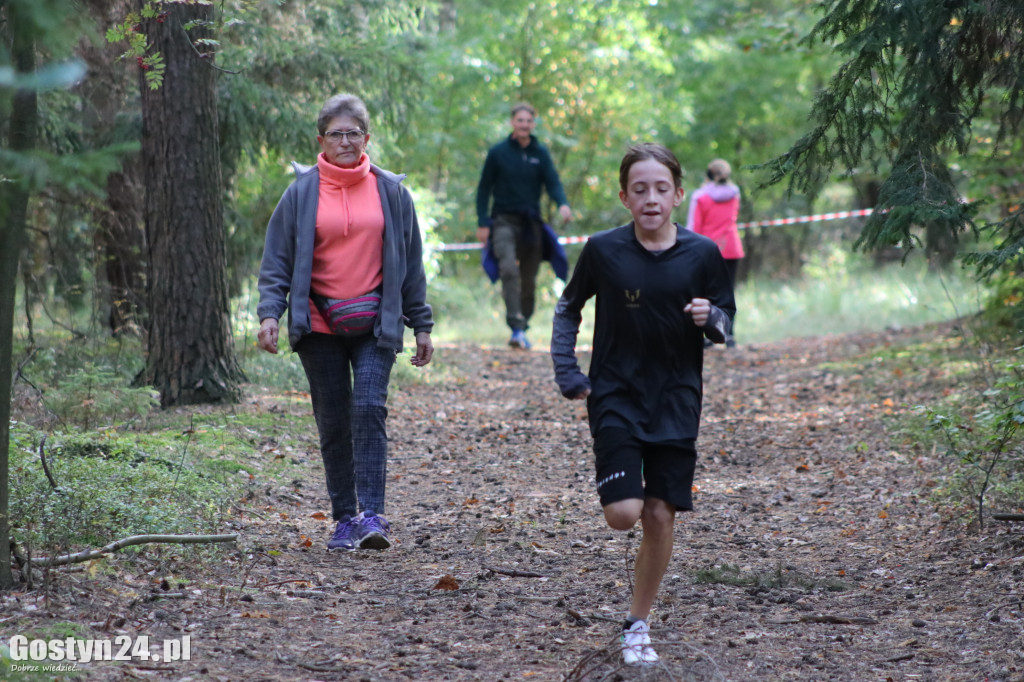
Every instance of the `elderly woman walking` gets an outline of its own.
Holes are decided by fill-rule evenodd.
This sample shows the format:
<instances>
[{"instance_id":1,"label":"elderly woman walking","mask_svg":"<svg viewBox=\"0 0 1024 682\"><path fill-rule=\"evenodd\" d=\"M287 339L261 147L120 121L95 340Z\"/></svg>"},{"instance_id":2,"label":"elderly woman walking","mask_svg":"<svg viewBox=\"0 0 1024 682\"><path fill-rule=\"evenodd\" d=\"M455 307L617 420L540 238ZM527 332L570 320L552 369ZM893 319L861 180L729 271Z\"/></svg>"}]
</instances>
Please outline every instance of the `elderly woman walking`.
<instances>
[{"instance_id":1,"label":"elderly woman walking","mask_svg":"<svg viewBox=\"0 0 1024 682\"><path fill-rule=\"evenodd\" d=\"M433 352L430 334L433 326L432 311L427 303L420 231L411 195L401 183L404 177L372 165L365 151L371 133L366 105L354 94L339 94L325 101L317 121L320 154L314 167L298 170L296 180L286 189L269 222L259 276L258 345L269 353L278 353L279 317L288 310L287 334L292 349L299 354L309 384L335 529L327 545L328 550L384 549L390 546L390 525L384 516L387 449L386 402L391 370L402 347L405 325L415 332L416 350L410 364L421 368L430 362Z\"/></svg>"}]
</instances>

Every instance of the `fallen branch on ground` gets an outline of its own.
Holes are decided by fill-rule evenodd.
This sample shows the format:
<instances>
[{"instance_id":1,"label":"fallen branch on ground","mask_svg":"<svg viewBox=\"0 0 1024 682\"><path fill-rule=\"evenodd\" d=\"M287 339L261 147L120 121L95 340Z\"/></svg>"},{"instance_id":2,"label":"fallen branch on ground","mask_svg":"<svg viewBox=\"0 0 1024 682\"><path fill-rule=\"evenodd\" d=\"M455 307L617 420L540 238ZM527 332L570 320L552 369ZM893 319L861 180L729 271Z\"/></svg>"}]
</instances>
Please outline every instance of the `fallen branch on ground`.
<instances>
[{"instance_id":1,"label":"fallen branch on ground","mask_svg":"<svg viewBox=\"0 0 1024 682\"><path fill-rule=\"evenodd\" d=\"M995 520L1010 521L1024 522L1024 514L1004 513L993 513L991 517Z\"/></svg>"},{"instance_id":2,"label":"fallen branch on ground","mask_svg":"<svg viewBox=\"0 0 1024 682\"><path fill-rule=\"evenodd\" d=\"M49 558L43 557L30 559L30 566L57 566L83 562L103 556L129 546L158 543L183 544L199 544L229 542L237 540L239 534L228 534L226 535L141 535L133 536L112 542L98 549L92 549L72 554Z\"/></svg>"},{"instance_id":3,"label":"fallen branch on ground","mask_svg":"<svg viewBox=\"0 0 1024 682\"><path fill-rule=\"evenodd\" d=\"M340 667L325 665L307 663L289 658L278 653L275 653L276 659L283 664L296 666L300 668L314 672L343 673L348 671L348 667Z\"/></svg>"},{"instance_id":4,"label":"fallen branch on ground","mask_svg":"<svg viewBox=\"0 0 1024 682\"><path fill-rule=\"evenodd\" d=\"M289 583L304 583L310 585L313 581L310 579L287 579L278 581L260 584L256 587L264 588L283 585Z\"/></svg>"},{"instance_id":5,"label":"fallen branch on ground","mask_svg":"<svg viewBox=\"0 0 1024 682\"><path fill-rule=\"evenodd\" d=\"M550 577L549 575L528 571L524 571L512 569L506 569L484 565L485 569L494 573L515 577L540 578Z\"/></svg>"},{"instance_id":6,"label":"fallen branch on ground","mask_svg":"<svg viewBox=\"0 0 1024 682\"><path fill-rule=\"evenodd\" d=\"M767 621L773 624L818 623L854 625L871 625L879 623L876 620L868 617L813 614L806 614L804 615Z\"/></svg>"},{"instance_id":7,"label":"fallen branch on ground","mask_svg":"<svg viewBox=\"0 0 1024 682\"><path fill-rule=\"evenodd\" d=\"M150 593L145 599L145 601L150 602L165 599L187 599L189 594L182 592L161 592L159 593Z\"/></svg>"}]
</instances>

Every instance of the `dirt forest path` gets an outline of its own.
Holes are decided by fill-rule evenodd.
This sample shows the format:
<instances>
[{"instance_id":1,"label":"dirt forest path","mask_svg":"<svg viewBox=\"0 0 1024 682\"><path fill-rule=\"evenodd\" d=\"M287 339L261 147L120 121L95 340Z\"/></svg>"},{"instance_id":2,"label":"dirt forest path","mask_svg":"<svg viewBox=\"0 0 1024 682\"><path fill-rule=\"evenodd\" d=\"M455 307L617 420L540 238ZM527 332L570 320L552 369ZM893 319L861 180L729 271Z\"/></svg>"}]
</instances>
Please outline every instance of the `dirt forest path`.
<instances>
[{"instance_id":1,"label":"dirt forest path","mask_svg":"<svg viewBox=\"0 0 1024 682\"><path fill-rule=\"evenodd\" d=\"M323 547L332 525L323 517L322 475L312 432L273 434L262 446L301 459L305 478L259 491L251 510L234 522L242 538L214 575L188 576L191 585L205 585L180 600L138 601L124 610L123 630L156 638L191 637L192 660L178 664L82 666L88 679L346 680L1024 680L1024 624L1020 596L1024 575L1024 541L1019 523L969 533L942 516L928 498L940 462L933 452L916 452L911 442L895 448L885 428L884 415L955 379L935 376L922 366L919 376L855 373L835 369L836 365L870 366L874 348L938 331L924 330L894 335L861 335L712 350L706 357L706 393L693 514L685 514L676 525L676 549L650 622L661 665L647 670L623 668L613 642L628 603L639 533L618 533L605 528L593 489L590 441L583 404L561 399L553 383L548 353L462 346L438 349L443 361L428 382L398 386L392 398L388 511L396 542L389 551L328 554ZM255 388L250 408L309 413L308 403Z\"/></svg>"}]
</instances>

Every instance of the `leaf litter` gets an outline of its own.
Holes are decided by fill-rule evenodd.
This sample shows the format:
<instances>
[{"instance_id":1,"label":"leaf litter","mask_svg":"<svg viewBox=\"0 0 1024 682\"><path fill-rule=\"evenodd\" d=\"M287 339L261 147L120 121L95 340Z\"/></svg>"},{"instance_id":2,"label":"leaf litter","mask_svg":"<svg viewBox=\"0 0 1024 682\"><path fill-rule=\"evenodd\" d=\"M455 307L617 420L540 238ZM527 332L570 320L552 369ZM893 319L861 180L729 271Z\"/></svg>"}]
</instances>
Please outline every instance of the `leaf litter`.
<instances>
[{"instance_id":1,"label":"leaf litter","mask_svg":"<svg viewBox=\"0 0 1024 682\"><path fill-rule=\"evenodd\" d=\"M144 552L133 560L110 556L108 569L57 572L45 591L7 594L0 603L6 634L50 620L77 624L76 636L191 638L191 660L176 663L118 662L79 665L86 680L383 680L1024 680L1024 544L1020 524L992 524L982 537L929 497L937 466L896 450L884 419L915 390L927 391L928 374L891 373L891 388L824 368L835 361L866 362L873 347L937 332L929 329L796 340L706 353L705 402L695 489L696 510L677 521L675 550L649 623L660 664L647 670L622 667L616 633L628 607L640 530L617 533L605 527L593 487L591 443L584 406L557 394L547 353L463 345L438 349L444 372L428 369L423 381L392 384L387 509L395 544L384 552L327 553L324 546L332 530L309 404L256 386L243 409L301 415L296 432L278 431L268 458L285 451L296 453L287 481L260 480L226 526L241 540L216 561L190 562L170 550Z\"/></svg>"}]
</instances>

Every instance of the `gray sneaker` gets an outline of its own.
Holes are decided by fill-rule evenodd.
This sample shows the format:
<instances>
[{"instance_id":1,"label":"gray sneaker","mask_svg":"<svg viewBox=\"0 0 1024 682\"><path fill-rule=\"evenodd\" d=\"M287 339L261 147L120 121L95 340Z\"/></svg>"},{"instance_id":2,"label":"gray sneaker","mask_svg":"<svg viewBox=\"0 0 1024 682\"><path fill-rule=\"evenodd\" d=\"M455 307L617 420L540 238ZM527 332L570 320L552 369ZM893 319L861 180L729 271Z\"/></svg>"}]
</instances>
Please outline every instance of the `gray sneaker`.
<instances>
[{"instance_id":1,"label":"gray sneaker","mask_svg":"<svg viewBox=\"0 0 1024 682\"><path fill-rule=\"evenodd\" d=\"M380 550L387 549L391 544L389 539L390 525L387 520L371 511L365 511L358 517L359 523L355 536L357 538L356 543L359 549L375 549Z\"/></svg>"},{"instance_id":2,"label":"gray sneaker","mask_svg":"<svg viewBox=\"0 0 1024 682\"><path fill-rule=\"evenodd\" d=\"M344 515L338 522L335 530L327 544L328 551L343 550L353 550L356 548L355 537L360 524L360 517L353 517L350 515Z\"/></svg>"}]
</instances>

